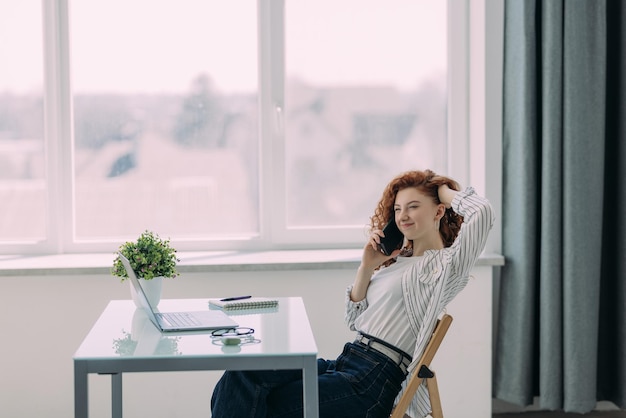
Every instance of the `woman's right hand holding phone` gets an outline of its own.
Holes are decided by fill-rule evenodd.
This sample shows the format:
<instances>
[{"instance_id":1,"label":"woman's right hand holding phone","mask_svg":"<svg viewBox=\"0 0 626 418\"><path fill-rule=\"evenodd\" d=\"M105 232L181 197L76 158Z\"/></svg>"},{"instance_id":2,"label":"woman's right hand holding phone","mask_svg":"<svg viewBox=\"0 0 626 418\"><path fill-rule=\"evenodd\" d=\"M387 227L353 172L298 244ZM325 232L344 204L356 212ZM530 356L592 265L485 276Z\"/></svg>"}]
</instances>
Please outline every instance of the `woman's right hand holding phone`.
<instances>
[{"instance_id":1,"label":"woman's right hand holding phone","mask_svg":"<svg viewBox=\"0 0 626 418\"><path fill-rule=\"evenodd\" d=\"M380 239L385 236L383 230L374 230L370 235L368 242L364 246L361 264L358 269L351 293L351 300L356 302L365 298L366 292L372 275L377 268L386 261L399 255L400 249L393 251L391 255L387 256L379 250Z\"/></svg>"}]
</instances>

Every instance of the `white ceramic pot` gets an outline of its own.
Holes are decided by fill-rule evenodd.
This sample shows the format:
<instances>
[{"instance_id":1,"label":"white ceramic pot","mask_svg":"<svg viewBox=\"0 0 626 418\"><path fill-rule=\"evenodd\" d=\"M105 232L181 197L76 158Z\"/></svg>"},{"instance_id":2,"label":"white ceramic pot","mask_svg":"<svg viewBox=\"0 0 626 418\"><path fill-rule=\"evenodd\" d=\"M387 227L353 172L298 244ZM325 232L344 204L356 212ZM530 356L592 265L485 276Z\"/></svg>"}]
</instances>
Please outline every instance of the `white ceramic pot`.
<instances>
[{"instance_id":1,"label":"white ceramic pot","mask_svg":"<svg viewBox=\"0 0 626 418\"><path fill-rule=\"evenodd\" d=\"M162 281L163 277L156 277L150 280L146 280L140 279L138 280L146 296L150 303L153 308L159 304L161 298L162 286ZM134 302L137 307L142 308L141 304L139 303L135 289L129 281L131 296Z\"/></svg>"}]
</instances>

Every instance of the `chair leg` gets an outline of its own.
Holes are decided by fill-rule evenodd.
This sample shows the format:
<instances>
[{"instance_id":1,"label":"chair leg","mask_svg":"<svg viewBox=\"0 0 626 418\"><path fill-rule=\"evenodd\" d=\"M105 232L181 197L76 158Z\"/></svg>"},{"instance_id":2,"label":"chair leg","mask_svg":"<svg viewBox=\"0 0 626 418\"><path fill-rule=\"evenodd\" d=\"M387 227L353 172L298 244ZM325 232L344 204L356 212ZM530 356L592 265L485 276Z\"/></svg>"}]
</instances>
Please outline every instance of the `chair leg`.
<instances>
[{"instance_id":1,"label":"chair leg","mask_svg":"<svg viewBox=\"0 0 626 418\"><path fill-rule=\"evenodd\" d=\"M432 413L431 414L432 418L443 418L443 413L440 398L436 377L437 376L433 374L431 378L426 379L427 387L429 392L431 404Z\"/></svg>"}]
</instances>

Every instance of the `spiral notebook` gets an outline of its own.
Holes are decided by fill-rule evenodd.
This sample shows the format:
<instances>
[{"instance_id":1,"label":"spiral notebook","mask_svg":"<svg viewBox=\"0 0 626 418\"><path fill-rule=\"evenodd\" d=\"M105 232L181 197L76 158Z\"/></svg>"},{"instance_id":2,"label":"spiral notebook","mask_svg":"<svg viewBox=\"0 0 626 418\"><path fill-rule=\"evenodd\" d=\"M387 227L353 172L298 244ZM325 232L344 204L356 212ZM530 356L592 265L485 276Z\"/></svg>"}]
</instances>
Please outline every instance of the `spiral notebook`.
<instances>
[{"instance_id":1,"label":"spiral notebook","mask_svg":"<svg viewBox=\"0 0 626 418\"><path fill-rule=\"evenodd\" d=\"M250 298L230 301L225 301L218 299L210 299L209 302L210 305L221 309L228 310L255 309L262 308L269 308L274 307L278 305L278 299L273 298L255 297Z\"/></svg>"}]
</instances>

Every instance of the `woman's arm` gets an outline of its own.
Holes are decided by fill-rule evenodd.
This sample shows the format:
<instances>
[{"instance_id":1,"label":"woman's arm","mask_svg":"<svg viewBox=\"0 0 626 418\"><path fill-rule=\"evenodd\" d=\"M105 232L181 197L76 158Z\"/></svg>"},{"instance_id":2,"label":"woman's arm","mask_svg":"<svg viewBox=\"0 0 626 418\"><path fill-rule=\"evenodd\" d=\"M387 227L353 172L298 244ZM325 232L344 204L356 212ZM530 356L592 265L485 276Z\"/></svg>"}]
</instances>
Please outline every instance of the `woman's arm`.
<instances>
[{"instance_id":1,"label":"woman's arm","mask_svg":"<svg viewBox=\"0 0 626 418\"><path fill-rule=\"evenodd\" d=\"M361 264L358 269L350 294L350 299L354 302L359 302L365 298L372 274L374 273L374 269L368 269Z\"/></svg>"},{"instance_id":2,"label":"woman's arm","mask_svg":"<svg viewBox=\"0 0 626 418\"><path fill-rule=\"evenodd\" d=\"M495 219L492 207L487 199L476 194L473 188L469 187L461 192L456 192L454 197L451 202L451 207L455 212L463 217L463 222L460 229L459 234L451 247L452 252L457 255L458 259L457 270L460 275L468 275L470 270L485 247L488 235L493 225ZM451 195L443 188L444 199L448 199Z\"/></svg>"}]
</instances>

